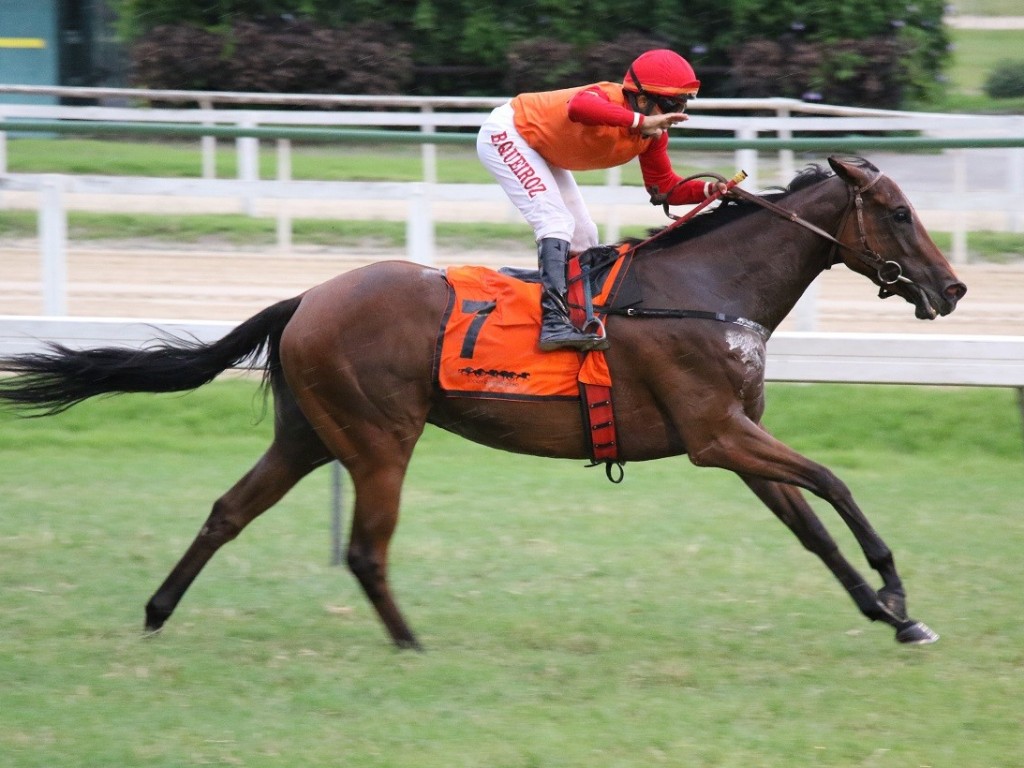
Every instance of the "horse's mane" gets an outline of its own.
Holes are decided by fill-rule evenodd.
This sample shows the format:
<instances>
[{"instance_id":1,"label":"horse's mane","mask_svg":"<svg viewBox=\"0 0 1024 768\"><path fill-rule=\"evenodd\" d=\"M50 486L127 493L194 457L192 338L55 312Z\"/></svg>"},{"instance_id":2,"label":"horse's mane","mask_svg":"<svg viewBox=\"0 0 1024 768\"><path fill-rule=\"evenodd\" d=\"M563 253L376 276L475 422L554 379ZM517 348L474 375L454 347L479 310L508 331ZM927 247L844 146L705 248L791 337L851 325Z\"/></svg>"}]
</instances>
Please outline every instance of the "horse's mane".
<instances>
[{"instance_id":1,"label":"horse's mane","mask_svg":"<svg viewBox=\"0 0 1024 768\"><path fill-rule=\"evenodd\" d=\"M745 200L732 200L726 199L721 205L706 213L699 214L692 219L659 237L650 244L651 250L660 250L700 236L744 217L757 210L761 210L760 206ZM778 203L794 193L822 182L834 175L831 171L817 164L809 164L793 178L786 187L775 187L762 194L765 199ZM635 245L642 240L630 238L624 240L623 244ZM651 235L662 230L650 230Z\"/></svg>"}]
</instances>

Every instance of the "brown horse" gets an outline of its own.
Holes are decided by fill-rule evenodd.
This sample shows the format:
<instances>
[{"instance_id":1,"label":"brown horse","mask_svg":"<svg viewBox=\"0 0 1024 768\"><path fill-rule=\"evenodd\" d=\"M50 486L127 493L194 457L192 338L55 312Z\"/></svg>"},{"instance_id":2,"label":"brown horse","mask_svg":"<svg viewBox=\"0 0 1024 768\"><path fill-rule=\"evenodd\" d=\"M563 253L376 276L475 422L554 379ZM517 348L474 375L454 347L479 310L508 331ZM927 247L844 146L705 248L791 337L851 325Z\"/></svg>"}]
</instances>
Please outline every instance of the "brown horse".
<instances>
[{"instance_id":1,"label":"brown horse","mask_svg":"<svg viewBox=\"0 0 1024 768\"><path fill-rule=\"evenodd\" d=\"M866 617L892 625L900 642L931 643L938 635L907 615L904 589L890 550L871 526L845 486L832 472L777 441L761 426L766 336L784 320L814 277L840 260L878 285L881 295L901 295L923 320L951 313L966 290L928 235L900 188L865 160L829 158L834 174L812 165L783 192L771 195L772 204L798 214L805 228L747 201L733 201L638 249L630 271L643 297L639 318L609 316L607 327L621 460L638 461L687 454L695 465L732 469L833 573ZM159 631L209 559L313 469L337 458L350 474L355 497L347 562L396 645L418 648L417 640L399 610L388 582L388 546L398 519L400 492L413 449L427 422L496 449L556 458L579 459L589 456L579 403L555 400L534 403L445 397L434 385L435 337L451 291L441 271L403 262L385 262L354 270L263 310L211 345L171 339L143 351L115 348L77 351L53 344L49 353L21 355L0 361L0 369L19 375L0 380L0 398L15 406L53 414L100 393L190 390L243 363L263 366L275 400L274 441L252 469L217 501L197 537L146 606L146 629ZM799 490L804 489L829 502L852 531L883 585L876 592L844 557Z\"/></svg>"}]
</instances>

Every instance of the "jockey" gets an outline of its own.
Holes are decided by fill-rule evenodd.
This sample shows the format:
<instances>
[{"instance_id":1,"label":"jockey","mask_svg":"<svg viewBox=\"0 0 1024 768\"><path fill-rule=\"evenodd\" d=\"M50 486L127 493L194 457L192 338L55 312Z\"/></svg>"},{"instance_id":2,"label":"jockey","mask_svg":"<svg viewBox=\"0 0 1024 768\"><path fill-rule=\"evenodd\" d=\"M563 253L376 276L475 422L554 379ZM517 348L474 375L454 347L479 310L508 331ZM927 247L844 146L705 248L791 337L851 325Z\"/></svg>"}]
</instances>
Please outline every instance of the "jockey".
<instances>
[{"instance_id":1,"label":"jockey","mask_svg":"<svg viewBox=\"0 0 1024 768\"><path fill-rule=\"evenodd\" d=\"M570 250L577 253L598 245L598 230L587 209L571 171L611 168L638 157L644 182L652 194L666 195L670 205L695 204L725 187L724 183L693 180L686 183L673 171L667 148L669 127L686 120L686 100L696 95L700 84L689 62L671 50L659 49L646 51L629 66L622 83L603 82L555 91L521 94L494 110L482 126L477 139L477 154L535 232L542 287L543 320L539 346L543 351L566 347L581 350L608 348L605 337L580 331L570 323L566 298L566 264Z\"/></svg>"}]
</instances>

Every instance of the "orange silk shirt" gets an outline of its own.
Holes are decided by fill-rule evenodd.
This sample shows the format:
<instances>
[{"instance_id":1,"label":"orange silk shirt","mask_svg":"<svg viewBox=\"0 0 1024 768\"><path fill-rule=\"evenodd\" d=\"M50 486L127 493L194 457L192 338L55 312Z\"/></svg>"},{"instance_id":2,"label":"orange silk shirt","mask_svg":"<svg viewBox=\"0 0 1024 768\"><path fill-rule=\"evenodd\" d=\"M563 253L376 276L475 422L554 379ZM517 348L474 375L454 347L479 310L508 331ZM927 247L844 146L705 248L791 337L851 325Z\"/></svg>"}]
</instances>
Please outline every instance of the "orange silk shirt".
<instances>
[{"instance_id":1,"label":"orange silk shirt","mask_svg":"<svg viewBox=\"0 0 1024 768\"><path fill-rule=\"evenodd\" d=\"M605 169L624 164L647 150L654 138L641 136L639 130L616 126L590 125L571 121L568 116L567 104L578 92L597 86L614 103L632 111L626 104L621 85L617 83L604 82L595 84L554 91L521 94L512 100L516 129L532 148L554 166L571 171Z\"/></svg>"}]
</instances>

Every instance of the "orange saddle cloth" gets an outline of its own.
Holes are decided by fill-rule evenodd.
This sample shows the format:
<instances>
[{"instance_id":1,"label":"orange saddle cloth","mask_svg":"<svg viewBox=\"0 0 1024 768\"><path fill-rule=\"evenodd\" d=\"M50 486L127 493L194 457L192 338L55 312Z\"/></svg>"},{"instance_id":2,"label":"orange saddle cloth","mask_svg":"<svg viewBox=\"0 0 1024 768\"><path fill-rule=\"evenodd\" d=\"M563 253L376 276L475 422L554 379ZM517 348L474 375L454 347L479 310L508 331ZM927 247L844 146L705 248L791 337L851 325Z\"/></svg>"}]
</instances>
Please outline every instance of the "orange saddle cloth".
<instances>
[{"instance_id":1,"label":"orange saddle cloth","mask_svg":"<svg viewBox=\"0 0 1024 768\"><path fill-rule=\"evenodd\" d=\"M604 352L579 353L572 350L541 351L538 346L541 317L539 284L524 282L484 267L460 266L446 269L446 278L452 289L439 340L440 353L435 363L435 377L440 389L448 396L526 400L548 399L579 400L581 383L612 386Z\"/></svg>"}]
</instances>

